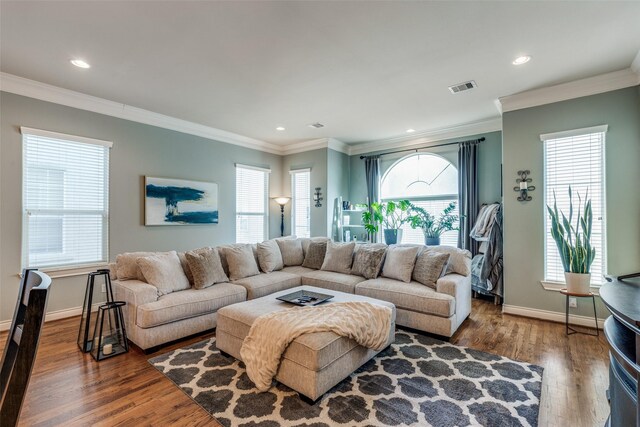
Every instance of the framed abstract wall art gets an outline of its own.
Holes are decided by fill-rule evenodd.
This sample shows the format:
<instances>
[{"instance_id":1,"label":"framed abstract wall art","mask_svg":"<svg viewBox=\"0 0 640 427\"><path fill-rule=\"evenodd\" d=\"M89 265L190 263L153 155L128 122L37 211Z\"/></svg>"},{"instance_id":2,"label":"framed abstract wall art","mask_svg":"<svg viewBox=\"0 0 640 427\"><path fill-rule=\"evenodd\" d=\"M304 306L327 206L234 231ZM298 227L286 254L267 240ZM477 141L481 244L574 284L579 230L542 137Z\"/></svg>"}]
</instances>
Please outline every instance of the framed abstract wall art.
<instances>
[{"instance_id":1,"label":"framed abstract wall art","mask_svg":"<svg viewBox=\"0 0 640 427\"><path fill-rule=\"evenodd\" d=\"M150 177L145 177L145 226L168 225L218 224L218 184L206 182Z\"/></svg>"}]
</instances>

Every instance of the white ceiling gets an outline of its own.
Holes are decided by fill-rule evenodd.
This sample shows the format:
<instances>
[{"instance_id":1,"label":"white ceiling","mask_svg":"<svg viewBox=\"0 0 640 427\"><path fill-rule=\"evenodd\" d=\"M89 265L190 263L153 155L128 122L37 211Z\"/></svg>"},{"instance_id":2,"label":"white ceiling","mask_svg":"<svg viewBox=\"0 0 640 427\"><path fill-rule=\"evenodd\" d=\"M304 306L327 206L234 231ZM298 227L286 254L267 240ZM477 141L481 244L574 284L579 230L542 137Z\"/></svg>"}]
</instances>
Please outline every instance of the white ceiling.
<instances>
[{"instance_id":1,"label":"white ceiling","mask_svg":"<svg viewBox=\"0 0 640 427\"><path fill-rule=\"evenodd\" d=\"M640 49L640 2L177 2L49 2L5 1L0 2L0 71L284 146L307 140L332 137L349 144L403 136L408 127L421 132L499 117L494 101L502 96L628 68ZM446 86L472 79L479 85L473 91L452 95ZM93 66L88 70L75 69L68 60L81 57ZM516 68L510 62L523 53L533 57L530 63ZM327 127L313 130L307 125L320 120ZM286 126L285 132L275 131L276 126Z\"/></svg>"}]
</instances>

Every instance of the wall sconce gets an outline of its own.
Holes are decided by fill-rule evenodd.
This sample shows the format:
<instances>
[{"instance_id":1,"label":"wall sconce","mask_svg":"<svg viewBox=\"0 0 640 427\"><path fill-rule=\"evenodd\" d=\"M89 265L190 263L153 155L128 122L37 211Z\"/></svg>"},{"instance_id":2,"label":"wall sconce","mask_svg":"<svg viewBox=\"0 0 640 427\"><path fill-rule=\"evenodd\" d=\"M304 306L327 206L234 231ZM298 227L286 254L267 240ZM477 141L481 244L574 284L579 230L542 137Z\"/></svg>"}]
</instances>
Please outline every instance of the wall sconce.
<instances>
[{"instance_id":1,"label":"wall sconce","mask_svg":"<svg viewBox=\"0 0 640 427\"><path fill-rule=\"evenodd\" d=\"M313 200L315 203L315 207L321 207L322 205L321 201L324 199L321 196L321 187L316 187L313 196Z\"/></svg>"},{"instance_id":2,"label":"wall sconce","mask_svg":"<svg viewBox=\"0 0 640 427\"><path fill-rule=\"evenodd\" d=\"M532 197L528 193L535 190L535 186L529 185L532 181L532 179L527 177L531 172L528 170L520 170L516 173L520 176L516 180L517 186L514 187L514 191L519 192L519 196L517 198L518 201L531 201Z\"/></svg>"}]
</instances>

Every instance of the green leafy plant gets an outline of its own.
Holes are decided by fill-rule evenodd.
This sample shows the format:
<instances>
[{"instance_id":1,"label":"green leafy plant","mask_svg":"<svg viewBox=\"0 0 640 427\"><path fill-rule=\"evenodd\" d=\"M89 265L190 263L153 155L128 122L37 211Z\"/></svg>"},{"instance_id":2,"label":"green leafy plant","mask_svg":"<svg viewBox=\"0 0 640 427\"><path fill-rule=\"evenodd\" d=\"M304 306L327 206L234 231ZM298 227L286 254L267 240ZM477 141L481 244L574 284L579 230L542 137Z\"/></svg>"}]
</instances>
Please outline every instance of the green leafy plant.
<instances>
[{"instance_id":1,"label":"green leafy plant","mask_svg":"<svg viewBox=\"0 0 640 427\"><path fill-rule=\"evenodd\" d=\"M451 202L443 211L438 218L437 218L423 208L410 203L410 216L408 217L408 221L413 229L421 228L425 236L429 238L438 238L442 233L447 231L458 230L455 224L459 219L459 216L452 214L456 206L456 202Z\"/></svg>"},{"instance_id":2,"label":"green leafy plant","mask_svg":"<svg viewBox=\"0 0 640 427\"><path fill-rule=\"evenodd\" d=\"M565 272L585 274L590 273L590 268L594 260L597 251L592 247L590 242L593 219L593 214L591 205L591 201L588 197L588 189L586 194L584 207L581 213L582 200L578 192L578 210L575 226L572 224L573 218L573 203L571 185L568 190L569 198L569 217L568 219L562 211L558 212L555 191L554 194L554 204L553 209L547 205L548 212L551 218L551 234L557 246Z\"/></svg>"},{"instance_id":3,"label":"green leafy plant","mask_svg":"<svg viewBox=\"0 0 640 427\"><path fill-rule=\"evenodd\" d=\"M362 222L368 233L372 234L378 232L381 224L384 229L398 229L408 220L408 213L411 203L407 200L400 200L395 202L391 201L384 203L379 203L375 202L371 204L371 209L362 213Z\"/></svg>"}]
</instances>

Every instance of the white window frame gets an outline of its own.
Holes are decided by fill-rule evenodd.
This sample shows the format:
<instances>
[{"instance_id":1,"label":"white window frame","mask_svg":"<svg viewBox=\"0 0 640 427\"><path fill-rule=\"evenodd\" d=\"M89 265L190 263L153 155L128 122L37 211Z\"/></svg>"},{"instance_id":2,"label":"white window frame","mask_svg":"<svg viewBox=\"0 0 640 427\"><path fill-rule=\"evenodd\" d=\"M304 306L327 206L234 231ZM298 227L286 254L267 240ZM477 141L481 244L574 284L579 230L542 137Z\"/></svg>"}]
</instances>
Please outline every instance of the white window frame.
<instances>
[{"instance_id":1,"label":"white window frame","mask_svg":"<svg viewBox=\"0 0 640 427\"><path fill-rule=\"evenodd\" d=\"M383 183L390 171L400 163L412 157L420 155L430 155L442 158L447 162L459 173L458 167L452 162L443 156L436 153L428 152L416 152L402 157L394 162L390 167L386 169L380 182L380 191L382 191ZM459 195L457 194L443 194L435 196L418 196L402 198L410 201L410 202L433 201L443 201L441 200L455 202L459 210ZM381 198L381 202L396 201L401 199L396 197L388 198ZM402 228L411 227L407 224L403 224ZM378 233L382 233L381 229ZM457 242L456 244L453 246L457 246ZM460 233L459 229L457 232Z\"/></svg>"},{"instance_id":2,"label":"white window frame","mask_svg":"<svg viewBox=\"0 0 640 427\"><path fill-rule=\"evenodd\" d=\"M291 234L300 237L311 237L311 207L312 203L311 190L311 171L311 168L290 170L291 182ZM296 181L297 177L302 174L307 174L309 177L309 187L307 192L309 204L308 219L308 227L306 227L306 232L301 235L297 232L298 228L295 221L298 207L297 206L297 200L295 189Z\"/></svg>"},{"instance_id":3,"label":"white window frame","mask_svg":"<svg viewBox=\"0 0 640 427\"><path fill-rule=\"evenodd\" d=\"M602 271L596 272L592 271L591 282L591 287L596 291L605 281L604 276L607 270L607 228L606 215L607 211L606 194L606 133L608 129L608 125L601 125L592 127L542 134L539 136L543 144L543 192L544 204L543 208L545 233L544 246L544 279L540 282L546 290L559 290L565 286L564 280L556 280L548 278L548 267L547 260L552 253L554 257L559 257L556 244L548 245L547 231L549 227L550 219L546 204L549 194L549 190L547 184L547 142L553 140L602 133L601 149L602 153L600 168L602 173L600 178L601 186L602 213L601 222L602 231L599 251L601 252ZM574 192L582 190L573 188ZM597 221L598 217L593 219Z\"/></svg>"},{"instance_id":4,"label":"white window frame","mask_svg":"<svg viewBox=\"0 0 640 427\"><path fill-rule=\"evenodd\" d=\"M107 264L109 259L109 248L110 226L109 203L110 177L109 171L110 159L109 150L106 151L105 183L103 204L104 209L97 211L91 210L63 209L42 209L34 210L26 208L26 188L24 176L27 170L27 161L25 153L26 147L26 141L28 137L41 137L61 140L67 142L96 145L110 148L114 145L111 141L107 141L91 138L25 127L21 127L20 131L23 136L22 187L22 256L21 262L22 268L38 268L42 271L49 272L61 272L82 270L90 267L103 266ZM41 257L40 265L33 264L29 258L29 216L36 214L79 215L85 214L92 215L100 214L103 219L101 258L94 261L78 263L66 263L58 256L51 256L48 263L45 257ZM52 163L47 165L39 166L48 169L65 171L59 165ZM65 240L63 227L62 233L63 245ZM63 274L55 277L67 277Z\"/></svg>"},{"instance_id":5,"label":"white window frame","mask_svg":"<svg viewBox=\"0 0 640 427\"><path fill-rule=\"evenodd\" d=\"M265 211L262 213L238 211L237 198L237 179L236 182L236 215L235 213L236 225L238 216L264 216L263 229L263 241L268 239L269 233L269 198L270 176L271 170L272 169L243 164L237 163L235 165L236 169L245 169L259 171L265 173L264 203L264 207ZM238 237L238 231L236 228L235 235L235 240L237 243ZM237 170L236 171L236 178L237 176Z\"/></svg>"}]
</instances>

